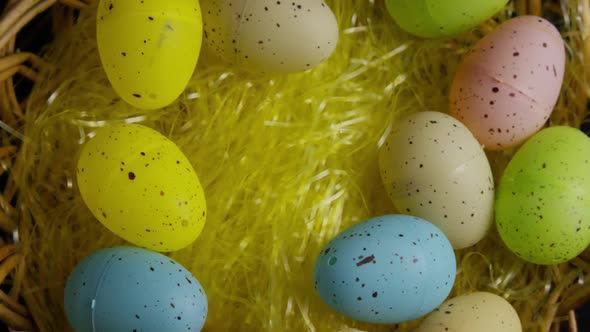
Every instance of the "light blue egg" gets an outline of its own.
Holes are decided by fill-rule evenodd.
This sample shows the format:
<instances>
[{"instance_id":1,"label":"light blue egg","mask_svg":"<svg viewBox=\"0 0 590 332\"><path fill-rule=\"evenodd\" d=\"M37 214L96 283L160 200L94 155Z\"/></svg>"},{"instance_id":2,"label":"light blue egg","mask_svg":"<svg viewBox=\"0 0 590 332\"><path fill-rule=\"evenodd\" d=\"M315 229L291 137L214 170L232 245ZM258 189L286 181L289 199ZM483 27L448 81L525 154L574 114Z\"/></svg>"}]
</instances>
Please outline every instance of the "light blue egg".
<instances>
[{"instance_id":1,"label":"light blue egg","mask_svg":"<svg viewBox=\"0 0 590 332\"><path fill-rule=\"evenodd\" d=\"M205 292L196 278L182 266L170 258L158 253L134 247L115 247L100 250L83 259L70 274L64 291L65 312L70 323L76 332L116 332L120 331L133 332L165 331L169 332L182 331L200 331L206 319L208 306Z\"/></svg>"},{"instance_id":2,"label":"light blue egg","mask_svg":"<svg viewBox=\"0 0 590 332\"><path fill-rule=\"evenodd\" d=\"M425 315L437 308L448 296L453 286L456 273L456 260L451 244L442 232L433 224L415 217L403 215L388 215L364 221L349 228L338 235L323 248L316 262L314 274L316 289L323 301L339 313L356 320L373 323L392 324L413 320Z\"/></svg>"}]
</instances>

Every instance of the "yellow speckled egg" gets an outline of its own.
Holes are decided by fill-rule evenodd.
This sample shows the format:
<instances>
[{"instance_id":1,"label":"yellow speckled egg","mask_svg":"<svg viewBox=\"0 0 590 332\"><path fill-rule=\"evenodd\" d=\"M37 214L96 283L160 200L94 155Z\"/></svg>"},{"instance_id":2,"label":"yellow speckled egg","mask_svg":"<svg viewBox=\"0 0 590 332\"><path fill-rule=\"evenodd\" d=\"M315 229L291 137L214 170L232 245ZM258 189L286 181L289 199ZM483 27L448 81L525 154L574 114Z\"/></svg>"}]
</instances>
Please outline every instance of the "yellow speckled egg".
<instances>
[{"instance_id":1,"label":"yellow speckled egg","mask_svg":"<svg viewBox=\"0 0 590 332\"><path fill-rule=\"evenodd\" d=\"M111 231L135 245L162 252L178 250L190 244L198 237L205 223L205 212L206 206L204 192L197 176L189 161L175 144L155 130L136 124L118 124L100 128L92 139L86 143L81 152L77 167L77 181L83 199L95 217Z\"/></svg>"},{"instance_id":2,"label":"yellow speckled egg","mask_svg":"<svg viewBox=\"0 0 590 332\"><path fill-rule=\"evenodd\" d=\"M508 301L497 295L486 292L477 292L460 296L448 300L444 303L423 321L415 332L470 332L474 331L481 332L521 332L522 330L520 319L516 311Z\"/></svg>"},{"instance_id":3,"label":"yellow speckled egg","mask_svg":"<svg viewBox=\"0 0 590 332\"><path fill-rule=\"evenodd\" d=\"M198 0L170 0L166 1L156 0L101 0L97 11L97 44L102 64L113 87L123 100L140 109L156 109L169 105L182 93L189 81L197 63L201 46L203 25L200 7Z\"/></svg>"}]
</instances>

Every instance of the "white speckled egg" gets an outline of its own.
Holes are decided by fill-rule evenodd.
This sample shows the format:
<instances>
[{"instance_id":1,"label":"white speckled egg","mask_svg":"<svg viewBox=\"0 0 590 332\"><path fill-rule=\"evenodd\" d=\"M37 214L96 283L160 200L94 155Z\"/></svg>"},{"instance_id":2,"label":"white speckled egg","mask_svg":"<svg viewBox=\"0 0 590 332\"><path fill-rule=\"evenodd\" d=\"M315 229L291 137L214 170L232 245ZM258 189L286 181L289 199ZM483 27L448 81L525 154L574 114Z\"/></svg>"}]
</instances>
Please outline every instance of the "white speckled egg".
<instances>
[{"instance_id":1,"label":"white speckled egg","mask_svg":"<svg viewBox=\"0 0 590 332\"><path fill-rule=\"evenodd\" d=\"M521 332L522 330L520 319L515 309L503 298L497 295L486 292L478 292L470 294L459 296L449 300L444 303L423 321L415 332L470 332L474 331L481 332Z\"/></svg>"},{"instance_id":2,"label":"white speckled egg","mask_svg":"<svg viewBox=\"0 0 590 332\"><path fill-rule=\"evenodd\" d=\"M334 14L324 1L316 0L283 1L267 0L209 0L201 2L204 24L204 45L208 50L219 58L247 69L260 72L294 72L309 69L316 66L328 58L334 50L338 41L338 25Z\"/></svg>"},{"instance_id":3,"label":"white speckled egg","mask_svg":"<svg viewBox=\"0 0 590 332\"><path fill-rule=\"evenodd\" d=\"M523 16L509 20L478 42L470 54L466 56L456 73L450 93L450 113L466 125L487 150L500 150L510 148L520 144L540 129L550 116L559 96L565 69L565 50L563 41L557 29L549 22L542 18L533 16Z\"/></svg>"},{"instance_id":4,"label":"white speckled egg","mask_svg":"<svg viewBox=\"0 0 590 332\"><path fill-rule=\"evenodd\" d=\"M490 165L482 148L468 129L460 122L449 115L437 112L419 112L401 119L394 128L381 149L379 160L382 179L389 195L397 209L402 213L411 214L434 223L446 234L455 249L465 248L475 244L484 237L492 222L494 198L494 185Z\"/></svg>"}]
</instances>

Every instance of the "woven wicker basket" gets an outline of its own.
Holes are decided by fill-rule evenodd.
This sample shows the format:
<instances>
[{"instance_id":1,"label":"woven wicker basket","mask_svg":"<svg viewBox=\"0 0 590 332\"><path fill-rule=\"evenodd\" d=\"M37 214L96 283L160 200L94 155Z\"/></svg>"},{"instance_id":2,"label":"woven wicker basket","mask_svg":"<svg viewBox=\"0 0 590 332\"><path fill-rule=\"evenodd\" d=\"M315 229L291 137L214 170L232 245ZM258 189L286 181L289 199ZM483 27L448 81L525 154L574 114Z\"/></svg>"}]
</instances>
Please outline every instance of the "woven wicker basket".
<instances>
[{"instance_id":1,"label":"woven wicker basket","mask_svg":"<svg viewBox=\"0 0 590 332\"><path fill-rule=\"evenodd\" d=\"M64 32L75 24L76 11L88 8L90 0L9 0L0 17L0 128L0 188L0 230L3 235L0 239L0 283L5 284L0 290L0 319L13 331L47 330L35 322L36 313L41 309L26 307L27 297L23 289L27 289L27 268L18 249L18 223L27 210L17 203L18 189L12 178L12 165L18 153L21 138L20 130L23 126L24 112L26 108L26 95L20 98L19 85L37 82L41 70L49 65L38 54L22 52L16 48L18 38L32 38L35 42L38 38L37 31L30 31L26 37L19 34L34 18L41 14L51 18L53 34L57 35ZM542 305L543 309L534 311L541 313L544 329L550 331L559 331L565 317L567 317L570 331L578 331L574 309L578 307L590 297L590 283L574 289L569 286L579 277L579 271L583 271L584 275L590 274L590 253L588 250L566 267L555 268L554 272L562 282L555 286ZM590 38L586 38L590 33L590 0L576 0L587 28L575 38L580 41L573 44L579 53L584 55L586 66L586 77L590 79ZM565 0L516 0L514 6L520 14L542 15L550 12L559 13ZM581 106L586 104L590 86L577 87ZM531 316L536 315L531 307L530 312L520 312L521 316Z\"/></svg>"}]
</instances>

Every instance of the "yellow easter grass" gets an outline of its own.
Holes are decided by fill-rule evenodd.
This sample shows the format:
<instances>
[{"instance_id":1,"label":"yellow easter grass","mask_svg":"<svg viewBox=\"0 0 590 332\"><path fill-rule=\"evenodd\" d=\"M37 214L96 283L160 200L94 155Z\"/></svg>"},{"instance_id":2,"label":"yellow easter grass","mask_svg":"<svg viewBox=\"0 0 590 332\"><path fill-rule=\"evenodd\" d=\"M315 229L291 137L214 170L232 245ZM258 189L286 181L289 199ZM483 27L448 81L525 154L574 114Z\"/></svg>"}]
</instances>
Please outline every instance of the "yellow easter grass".
<instances>
[{"instance_id":1,"label":"yellow easter grass","mask_svg":"<svg viewBox=\"0 0 590 332\"><path fill-rule=\"evenodd\" d=\"M376 326L354 322L336 314L320 301L313 288L313 264L321 247L344 228L370 217L395 212L380 181L377 159L378 150L394 121L407 113L426 110L446 112L448 90L457 64L473 43L514 12L510 7L477 29L453 39L421 40L398 30L381 1L328 1L340 23L341 37L333 57L316 69L298 74L263 77L219 64L204 54L186 91L173 105L157 111L139 111L116 97L100 64L95 37L95 7L82 13L77 26L54 42L47 59L54 65L36 86L27 111L25 133L27 139L14 169L19 181L24 217L20 225L20 245L27 262L23 277L25 299L41 331L69 331L63 311L63 290L68 274L81 258L100 248L124 243L92 217L79 195L75 180L75 167L81 146L95 128L116 121L138 122L153 127L176 142L194 166L207 196L207 221L203 233L191 246L170 255L193 273L206 290L209 301L209 314L204 331L331 331L346 326L368 331L391 331L393 326ZM488 237L474 247L457 251L458 273L452 296L477 290L490 291L506 297L519 312L524 327L537 332L568 315L568 310L589 294L590 262L583 255L569 264L545 267L525 263L507 251L493 229ZM587 87L584 75L583 32L579 25L577 1L564 1L568 22L562 29L568 48L568 65L562 95L550 123L579 126L586 107ZM489 153L496 181L513 152ZM415 321L392 330L410 331Z\"/></svg>"}]
</instances>

